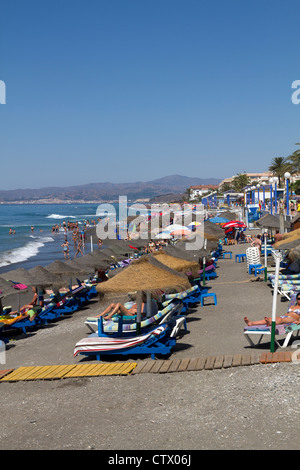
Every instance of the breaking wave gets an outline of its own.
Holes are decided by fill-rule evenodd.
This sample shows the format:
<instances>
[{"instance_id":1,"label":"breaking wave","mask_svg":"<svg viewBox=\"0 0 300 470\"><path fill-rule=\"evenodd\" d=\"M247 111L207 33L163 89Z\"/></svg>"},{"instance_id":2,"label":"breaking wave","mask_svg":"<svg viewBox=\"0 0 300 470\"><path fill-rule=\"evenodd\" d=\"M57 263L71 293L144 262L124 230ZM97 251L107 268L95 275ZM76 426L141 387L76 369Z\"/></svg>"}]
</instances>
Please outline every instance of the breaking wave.
<instances>
[{"instance_id":1,"label":"breaking wave","mask_svg":"<svg viewBox=\"0 0 300 470\"><path fill-rule=\"evenodd\" d=\"M33 237L37 240L28 242L23 246L13 250L9 250L0 254L0 267L8 266L15 263L19 263L28 260L28 259L37 255L39 251L46 243L55 241L52 237Z\"/></svg>"},{"instance_id":2,"label":"breaking wave","mask_svg":"<svg viewBox=\"0 0 300 470\"><path fill-rule=\"evenodd\" d=\"M53 214L49 214L51 215L46 216L46 218L51 219L70 219L70 218L74 219L76 218L75 216L67 215Z\"/></svg>"}]
</instances>

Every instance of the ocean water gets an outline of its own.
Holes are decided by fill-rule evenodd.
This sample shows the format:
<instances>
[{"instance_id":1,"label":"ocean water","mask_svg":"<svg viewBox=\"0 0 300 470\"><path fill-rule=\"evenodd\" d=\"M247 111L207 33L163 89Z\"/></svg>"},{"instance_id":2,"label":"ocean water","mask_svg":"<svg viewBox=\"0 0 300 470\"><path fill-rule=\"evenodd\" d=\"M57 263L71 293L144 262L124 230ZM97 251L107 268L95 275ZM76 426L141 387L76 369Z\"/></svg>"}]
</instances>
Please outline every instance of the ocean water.
<instances>
[{"instance_id":1,"label":"ocean water","mask_svg":"<svg viewBox=\"0 0 300 470\"><path fill-rule=\"evenodd\" d=\"M61 245L64 239L64 232L62 228L58 233L52 233L52 229L53 225L57 224L62 226L63 221L78 222L82 226L86 220L96 219L98 204L22 204L18 205L12 204L8 205L0 204L0 274L7 271L21 267L29 269L37 265L45 266L53 261L57 259L64 260ZM70 245L70 256L73 258L75 254L72 243ZM72 242L72 232L68 232L68 240ZM8 234L11 227L16 233L12 235ZM90 244L87 243L86 252L90 251ZM34 231L30 230L33 225Z\"/></svg>"}]
</instances>

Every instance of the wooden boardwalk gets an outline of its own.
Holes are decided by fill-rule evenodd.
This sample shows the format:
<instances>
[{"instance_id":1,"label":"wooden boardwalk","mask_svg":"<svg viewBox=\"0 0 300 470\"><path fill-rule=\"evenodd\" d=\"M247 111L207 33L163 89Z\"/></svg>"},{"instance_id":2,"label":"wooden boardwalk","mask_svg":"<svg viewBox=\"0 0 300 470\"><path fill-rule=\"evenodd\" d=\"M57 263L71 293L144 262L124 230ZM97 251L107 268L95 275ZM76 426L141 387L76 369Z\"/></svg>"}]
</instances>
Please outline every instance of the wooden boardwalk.
<instances>
[{"instance_id":1,"label":"wooden boardwalk","mask_svg":"<svg viewBox=\"0 0 300 470\"><path fill-rule=\"evenodd\" d=\"M249 366L257 364L267 364L279 362L291 362L291 358L292 352L286 351L280 351L275 353L249 354L239 354L219 356L211 356L194 358L158 360L148 360L140 362L108 363L79 364L69 365L39 366L20 367L15 369L8 369L0 370L0 382L32 381L33 380L51 380L67 378L71 378L122 375L132 375L144 373L172 373L176 372L208 370L225 369L243 366Z\"/></svg>"}]
</instances>

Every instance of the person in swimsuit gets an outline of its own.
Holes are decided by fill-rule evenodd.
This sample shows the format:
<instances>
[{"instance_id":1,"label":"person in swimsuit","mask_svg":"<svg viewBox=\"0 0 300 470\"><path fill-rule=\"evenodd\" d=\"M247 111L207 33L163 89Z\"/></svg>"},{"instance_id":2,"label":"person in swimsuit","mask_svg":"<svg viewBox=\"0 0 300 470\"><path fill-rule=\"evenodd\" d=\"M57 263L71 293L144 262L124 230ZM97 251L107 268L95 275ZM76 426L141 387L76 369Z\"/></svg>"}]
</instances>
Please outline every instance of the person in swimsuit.
<instances>
[{"instance_id":1,"label":"person in swimsuit","mask_svg":"<svg viewBox=\"0 0 300 470\"><path fill-rule=\"evenodd\" d=\"M296 305L290 306L288 310L286 315L283 315L275 318L276 325L277 324L281 324L290 323L299 324L300 322L300 292L296 297ZM260 326L258 325L271 326L272 324L272 318L270 317L266 317L265 316L263 320L254 321L250 321L247 317L244 317L244 320L248 327L249 326Z\"/></svg>"},{"instance_id":2,"label":"person in swimsuit","mask_svg":"<svg viewBox=\"0 0 300 470\"><path fill-rule=\"evenodd\" d=\"M110 320L114 315L118 315L133 316L137 314L137 305L136 303L132 305L130 309L127 309L123 304L119 303L112 303L99 315L97 317L103 316L105 320ZM147 312L146 310L147 304L147 298L145 293L143 291L142 296L142 305L141 310L142 316L145 316ZM157 310L154 312L154 305L151 305L151 316L153 314L152 313L157 313Z\"/></svg>"}]
</instances>

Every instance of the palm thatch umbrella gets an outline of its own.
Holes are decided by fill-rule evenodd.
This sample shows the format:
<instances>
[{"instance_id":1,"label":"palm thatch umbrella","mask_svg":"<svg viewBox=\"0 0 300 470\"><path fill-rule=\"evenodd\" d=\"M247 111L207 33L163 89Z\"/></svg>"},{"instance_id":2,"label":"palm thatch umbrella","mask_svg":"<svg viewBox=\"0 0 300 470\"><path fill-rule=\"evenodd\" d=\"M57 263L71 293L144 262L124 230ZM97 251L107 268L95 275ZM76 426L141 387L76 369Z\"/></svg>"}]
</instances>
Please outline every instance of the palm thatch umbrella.
<instances>
[{"instance_id":1,"label":"palm thatch umbrella","mask_svg":"<svg viewBox=\"0 0 300 470\"><path fill-rule=\"evenodd\" d=\"M219 215L221 217L223 217L231 221L234 220L236 220L237 214L230 211L223 211L225 212L220 212Z\"/></svg>"},{"instance_id":2,"label":"palm thatch umbrella","mask_svg":"<svg viewBox=\"0 0 300 470\"><path fill-rule=\"evenodd\" d=\"M90 253L73 261L76 261L76 265L84 272L85 271L94 272L98 270L107 271L105 270L109 269L110 264L109 262L102 259L96 259L98 258L94 256L94 253Z\"/></svg>"},{"instance_id":3,"label":"palm thatch umbrella","mask_svg":"<svg viewBox=\"0 0 300 470\"><path fill-rule=\"evenodd\" d=\"M4 278L2 277L0 277L0 286L1 296L4 296L16 294L16 290L12 287L11 283Z\"/></svg>"},{"instance_id":4,"label":"palm thatch umbrella","mask_svg":"<svg viewBox=\"0 0 300 470\"><path fill-rule=\"evenodd\" d=\"M186 250L182 248L176 244L176 245L164 247L163 251L171 256L182 259L192 261L199 263L199 258L206 257L210 256L210 251L207 247L206 249L202 248L199 250Z\"/></svg>"},{"instance_id":5,"label":"palm thatch umbrella","mask_svg":"<svg viewBox=\"0 0 300 470\"><path fill-rule=\"evenodd\" d=\"M176 271L187 274L185 272L190 271L193 275L197 275L199 271L199 265L197 262L190 260L177 257L168 253L163 250L151 254L153 257L163 264Z\"/></svg>"},{"instance_id":6,"label":"palm thatch umbrella","mask_svg":"<svg viewBox=\"0 0 300 470\"><path fill-rule=\"evenodd\" d=\"M103 248L105 249L101 249L101 254L106 256L107 259L111 261L109 262L120 261L126 259L126 256L118 254L115 252L110 248Z\"/></svg>"},{"instance_id":7,"label":"palm thatch umbrella","mask_svg":"<svg viewBox=\"0 0 300 470\"><path fill-rule=\"evenodd\" d=\"M256 226L264 228L273 229L280 229L280 218L270 214L268 214L256 221ZM284 228L290 228L290 224L291 225L289 221L285 220L284 223Z\"/></svg>"},{"instance_id":8,"label":"palm thatch umbrella","mask_svg":"<svg viewBox=\"0 0 300 470\"><path fill-rule=\"evenodd\" d=\"M186 276L171 269L154 258L147 255L135 260L126 268L118 274L104 283L99 283L96 288L98 293L102 295L106 293L126 293L134 291L138 292L137 301L138 305L137 312L137 335L140 331L141 315L141 295L143 291L150 293L155 293L160 290L167 290L171 289L177 291L187 289L190 285ZM149 311L147 306L147 311Z\"/></svg>"},{"instance_id":9,"label":"palm thatch umbrella","mask_svg":"<svg viewBox=\"0 0 300 470\"><path fill-rule=\"evenodd\" d=\"M15 283L21 283L28 286L33 286L34 284L32 279L28 271L21 267L11 271L4 273L3 273L2 277L7 280L11 281Z\"/></svg>"},{"instance_id":10,"label":"palm thatch umbrella","mask_svg":"<svg viewBox=\"0 0 300 470\"><path fill-rule=\"evenodd\" d=\"M224 232L222 228L209 220L205 220L204 223L204 231L206 235L210 235L214 236L219 239L219 238L224 236Z\"/></svg>"},{"instance_id":11,"label":"palm thatch umbrella","mask_svg":"<svg viewBox=\"0 0 300 470\"><path fill-rule=\"evenodd\" d=\"M42 287L47 286L53 285L54 284L58 284L58 280L57 276L41 266L35 266L35 267L29 270L28 272L31 278L34 285Z\"/></svg>"},{"instance_id":12,"label":"palm thatch umbrella","mask_svg":"<svg viewBox=\"0 0 300 470\"><path fill-rule=\"evenodd\" d=\"M72 285L72 278L82 277L88 274L82 267L78 266L72 266L68 264L67 265L68 261L64 262L57 260L45 267L51 274L56 276L59 283L65 284L67 282Z\"/></svg>"},{"instance_id":13,"label":"palm thatch umbrella","mask_svg":"<svg viewBox=\"0 0 300 470\"><path fill-rule=\"evenodd\" d=\"M291 250L300 246L300 238L298 234L298 237L290 237L286 239L279 241L272 246L275 248L281 250Z\"/></svg>"}]
</instances>

